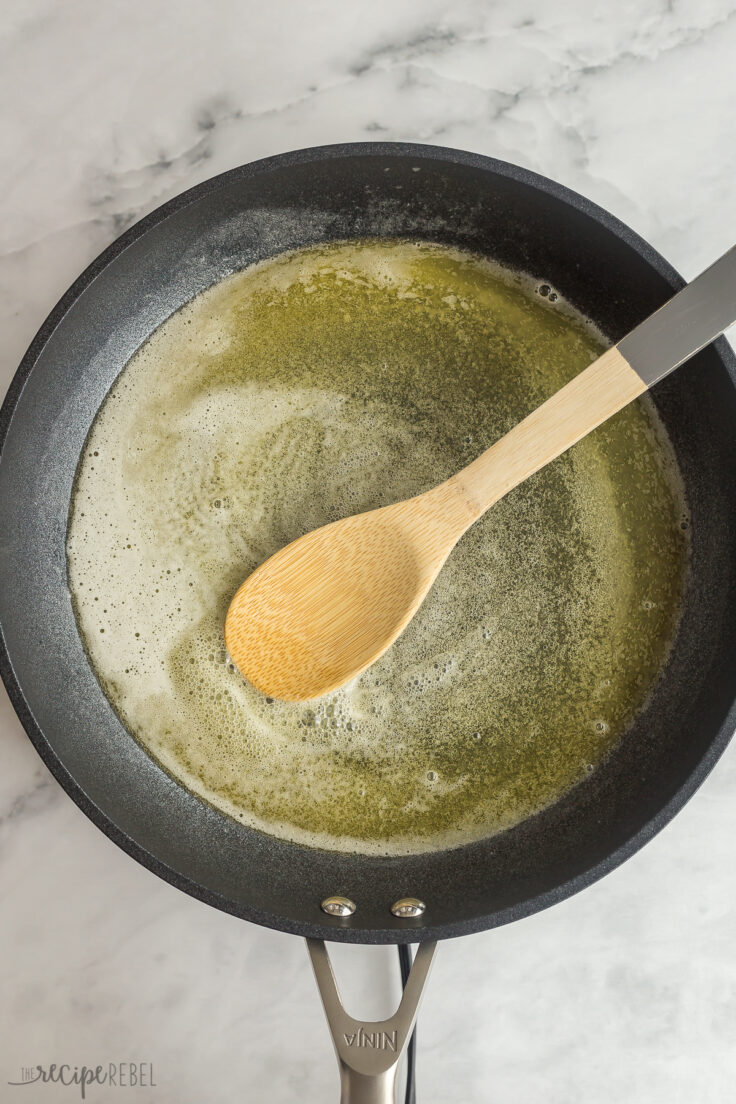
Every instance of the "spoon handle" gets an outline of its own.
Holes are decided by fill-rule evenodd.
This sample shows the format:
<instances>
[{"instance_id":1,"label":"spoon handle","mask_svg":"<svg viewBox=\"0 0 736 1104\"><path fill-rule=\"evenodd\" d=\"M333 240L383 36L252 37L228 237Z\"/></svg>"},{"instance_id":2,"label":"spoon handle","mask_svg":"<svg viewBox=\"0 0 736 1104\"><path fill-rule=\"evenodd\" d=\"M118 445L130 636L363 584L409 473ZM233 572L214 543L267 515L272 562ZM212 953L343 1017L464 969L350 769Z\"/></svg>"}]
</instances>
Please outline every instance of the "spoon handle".
<instances>
[{"instance_id":1,"label":"spoon handle","mask_svg":"<svg viewBox=\"0 0 736 1104\"><path fill-rule=\"evenodd\" d=\"M579 374L486 451L447 482L470 506L471 524L505 494L562 453L713 340L736 319L736 246L723 256L620 341Z\"/></svg>"},{"instance_id":2,"label":"spoon handle","mask_svg":"<svg viewBox=\"0 0 736 1104\"><path fill-rule=\"evenodd\" d=\"M647 387L651 387L699 351L720 334L736 319L736 246L734 246L619 342L617 348L624 358L644 381Z\"/></svg>"}]
</instances>

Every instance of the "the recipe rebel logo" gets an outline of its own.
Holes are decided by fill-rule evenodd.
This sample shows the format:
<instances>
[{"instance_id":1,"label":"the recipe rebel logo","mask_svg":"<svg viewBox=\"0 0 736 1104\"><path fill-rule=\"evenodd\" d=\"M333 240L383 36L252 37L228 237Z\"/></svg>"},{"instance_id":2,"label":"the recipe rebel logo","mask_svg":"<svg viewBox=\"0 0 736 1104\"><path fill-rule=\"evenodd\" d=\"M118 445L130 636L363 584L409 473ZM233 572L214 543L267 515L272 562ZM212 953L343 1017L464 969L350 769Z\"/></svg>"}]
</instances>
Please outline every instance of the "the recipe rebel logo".
<instances>
[{"instance_id":1,"label":"the recipe rebel logo","mask_svg":"<svg viewBox=\"0 0 736 1104\"><path fill-rule=\"evenodd\" d=\"M96 1086L105 1086L115 1088L145 1089L157 1087L152 1062L112 1062L94 1066L54 1063L44 1066L39 1064L21 1067L20 1078L15 1080L8 1080L7 1085L15 1087L25 1087L31 1085L54 1085L68 1087L76 1086L82 1100L87 1100L87 1090Z\"/></svg>"}]
</instances>

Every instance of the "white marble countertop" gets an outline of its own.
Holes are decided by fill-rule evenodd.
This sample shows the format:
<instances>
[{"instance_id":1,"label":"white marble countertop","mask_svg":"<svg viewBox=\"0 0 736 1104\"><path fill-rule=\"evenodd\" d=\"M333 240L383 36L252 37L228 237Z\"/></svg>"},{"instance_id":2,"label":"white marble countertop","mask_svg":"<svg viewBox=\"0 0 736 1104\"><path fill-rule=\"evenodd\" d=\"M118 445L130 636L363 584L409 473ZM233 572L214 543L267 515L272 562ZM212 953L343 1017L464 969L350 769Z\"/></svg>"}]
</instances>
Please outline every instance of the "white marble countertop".
<instances>
[{"instance_id":1,"label":"white marble countertop","mask_svg":"<svg viewBox=\"0 0 736 1104\"><path fill-rule=\"evenodd\" d=\"M736 0L634 0L616 5L584 0L459 0L450 13L439 0L237 0L151 0L147 4L114 0L6 0L0 20L2 222L0 226L1 388L5 387L40 322L78 272L123 229L169 197L217 172L264 155L319 143L377 138L435 142L490 154L555 177L621 216L690 278L735 240ZM3 694L1 709L0 844L2 966L0 1052L0 1099L25 1104L79 1099L78 1089L49 1085L9 1088L24 1066L52 1063L153 1062L156 1088L89 1090L91 1101L150 1100L159 1104L337 1101L337 1073L302 941L238 921L186 897L126 857L81 814L42 766ZM511 927L442 944L420 1021L419 1100L507 1104L727 1104L736 1094L736 745L676 821L622 869L563 905ZM386 1011L399 992L393 951L388 949L338 948L338 970L366 1016Z\"/></svg>"}]
</instances>

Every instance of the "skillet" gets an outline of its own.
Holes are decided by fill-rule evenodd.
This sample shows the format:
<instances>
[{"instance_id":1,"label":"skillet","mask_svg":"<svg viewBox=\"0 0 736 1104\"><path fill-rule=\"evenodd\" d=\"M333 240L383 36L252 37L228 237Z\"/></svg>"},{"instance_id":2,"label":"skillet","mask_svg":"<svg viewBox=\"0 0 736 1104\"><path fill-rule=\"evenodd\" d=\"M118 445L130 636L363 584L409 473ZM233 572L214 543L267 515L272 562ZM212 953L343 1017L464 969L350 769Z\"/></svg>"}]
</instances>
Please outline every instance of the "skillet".
<instances>
[{"instance_id":1,"label":"skillet","mask_svg":"<svg viewBox=\"0 0 736 1104\"><path fill-rule=\"evenodd\" d=\"M370 143L311 148L244 165L191 189L140 221L96 259L52 310L23 359L0 412L0 669L15 709L40 755L63 787L95 824L132 856L164 879L209 904L254 922L310 938L369 943L420 943L492 928L549 907L602 877L653 837L695 792L726 746L736 724L736 364L726 340L720 338L651 393L673 442L691 513L692 556L681 623L669 660L641 713L607 761L557 803L502 834L450 851L390 858L332 853L285 842L236 823L188 793L156 764L120 723L96 680L79 637L66 580L65 536L76 466L93 419L117 375L148 336L177 308L224 276L282 251L321 242L362 237L407 237L464 247L548 282L615 342L684 284L673 268L629 228L579 195L524 169L463 151L408 144ZM350 916L328 916L319 906L331 895L349 896L357 907ZM395 917L390 906L404 897L419 898L427 907L421 916Z\"/></svg>"}]
</instances>

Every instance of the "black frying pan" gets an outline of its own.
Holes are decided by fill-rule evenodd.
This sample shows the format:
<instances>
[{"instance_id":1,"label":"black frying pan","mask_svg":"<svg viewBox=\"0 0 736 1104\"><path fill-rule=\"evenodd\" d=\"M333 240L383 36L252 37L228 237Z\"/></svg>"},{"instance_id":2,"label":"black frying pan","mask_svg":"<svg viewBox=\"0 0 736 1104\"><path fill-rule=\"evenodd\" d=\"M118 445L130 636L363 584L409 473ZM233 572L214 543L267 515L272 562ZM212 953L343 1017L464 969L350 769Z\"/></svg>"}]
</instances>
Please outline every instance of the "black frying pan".
<instances>
[{"instance_id":1,"label":"black frying pan","mask_svg":"<svg viewBox=\"0 0 736 1104\"><path fill-rule=\"evenodd\" d=\"M586 200L541 177L501 162L453 150L397 144L359 144L302 151L246 165L200 185L159 209L115 242L76 282L44 323L17 372L0 415L0 606L2 675L19 716L40 755L73 799L108 836L161 877L216 907L289 933L352 942L413 942L448 937L500 925L561 900L615 868L657 832L689 798L721 754L736 724L736 362L722 338L654 390L654 398L674 443L691 507L693 558L682 621L671 658L644 711L607 762L554 806L492 839L447 852L390 859L336 854L285 843L236 823L192 796L155 764L118 721L88 664L76 627L66 580L65 533L75 468L93 418L118 373L150 333L185 301L234 270L283 250L327 240L367 236L408 236L466 247L550 282L615 342L683 285L675 270L628 228ZM333 893L351 896L358 908L346 919L325 916L319 903ZM396 919L389 906L405 896L419 897L428 907L420 919Z\"/></svg>"}]
</instances>

